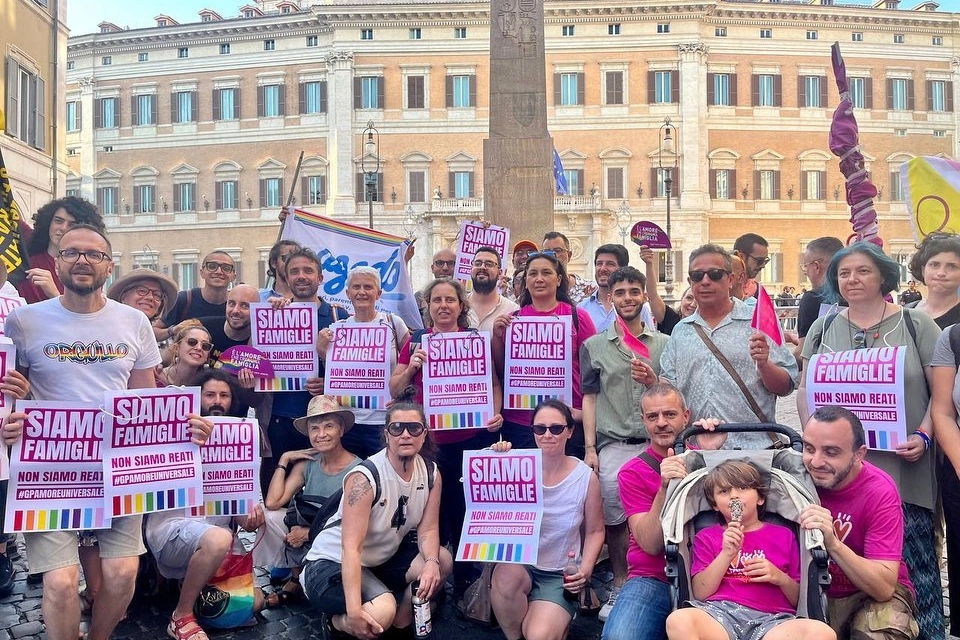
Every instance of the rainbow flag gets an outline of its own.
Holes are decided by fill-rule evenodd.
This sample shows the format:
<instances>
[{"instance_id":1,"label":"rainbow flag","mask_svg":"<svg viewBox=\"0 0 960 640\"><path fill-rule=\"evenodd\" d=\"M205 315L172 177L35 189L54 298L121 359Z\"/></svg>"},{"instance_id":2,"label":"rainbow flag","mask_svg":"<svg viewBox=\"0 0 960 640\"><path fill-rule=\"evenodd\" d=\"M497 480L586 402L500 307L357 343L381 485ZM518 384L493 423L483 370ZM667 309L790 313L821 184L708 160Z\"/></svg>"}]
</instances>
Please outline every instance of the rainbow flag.
<instances>
[{"instance_id":1,"label":"rainbow flag","mask_svg":"<svg viewBox=\"0 0 960 640\"><path fill-rule=\"evenodd\" d=\"M916 239L921 242L928 234L940 231L960 234L960 162L946 158L922 156L914 158L900 165L900 178L904 202L907 206Z\"/></svg>"}]
</instances>

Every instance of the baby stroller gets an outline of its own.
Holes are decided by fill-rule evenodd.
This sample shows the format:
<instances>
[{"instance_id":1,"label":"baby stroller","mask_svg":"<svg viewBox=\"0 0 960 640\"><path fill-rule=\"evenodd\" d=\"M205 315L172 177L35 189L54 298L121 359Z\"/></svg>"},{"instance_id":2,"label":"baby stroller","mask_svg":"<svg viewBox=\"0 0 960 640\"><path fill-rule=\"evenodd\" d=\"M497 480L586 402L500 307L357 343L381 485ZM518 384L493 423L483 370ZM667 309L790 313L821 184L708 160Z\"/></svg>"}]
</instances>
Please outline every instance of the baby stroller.
<instances>
[{"instance_id":1,"label":"baby stroller","mask_svg":"<svg viewBox=\"0 0 960 640\"><path fill-rule=\"evenodd\" d=\"M788 448L743 451L739 450L687 450L685 444L689 437L708 432L698 427L687 428L679 436L674 447L676 455L683 454L689 473L684 479L671 482L661 514L661 521L665 539L666 573L670 581L674 608L682 608L691 597L691 546L695 534L704 528L718 523L719 514L711 508L703 495L702 484L708 471L725 460L745 460L757 466L765 483L769 488L763 521L778 524L793 530L798 537L801 554L801 590L796 615L826 622L826 603L825 592L830 583L827 554L820 531L801 530L798 523L800 511L809 504L819 504L816 490L802 462L802 442L798 434L790 428L774 423L730 424L719 426L715 432L771 432L787 436L791 442Z\"/></svg>"}]
</instances>

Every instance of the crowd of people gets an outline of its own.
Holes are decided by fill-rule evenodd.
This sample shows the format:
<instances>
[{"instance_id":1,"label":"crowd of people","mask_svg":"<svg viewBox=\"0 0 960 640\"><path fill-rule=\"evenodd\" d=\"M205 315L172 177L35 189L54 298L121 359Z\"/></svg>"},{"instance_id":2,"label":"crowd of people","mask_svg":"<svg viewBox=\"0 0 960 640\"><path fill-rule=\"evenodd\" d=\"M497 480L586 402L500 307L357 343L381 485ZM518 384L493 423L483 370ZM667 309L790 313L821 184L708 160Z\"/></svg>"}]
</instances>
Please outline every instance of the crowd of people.
<instances>
[{"instance_id":1,"label":"crowd of people","mask_svg":"<svg viewBox=\"0 0 960 640\"><path fill-rule=\"evenodd\" d=\"M32 267L18 289L29 304L10 311L4 331L17 347L17 367L0 380L0 390L18 399L101 402L105 391L171 386L200 387L200 414L189 416L191 437L202 447L214 427L208 416L254 416L263 434L260 473L263 503L245 517L191 516L185 509L114 518L107 530L24 533L30 573L43 575L43 620L50 640L76 640L82 608L90 611L89 640L107 640L131 603L141 554L150 553L163 577L180 581L180 593L165 633L175 640L207 640L194 602L233 547L237 529L256 532L254 562L279 578L274 589L257 594L254 610L308 599L327 637L375 638L410 632L413 599L429 601L448 588L459 601L481 574L476 563L454 562L466 508L460 477L465 451L541 450L543 507L537 564L498 564L491 573L490 604L506 640L563 640L578 612L592 607L591 577L605 544L614 576L612 590L600 610L604 640L715 638L945 638L945 630L938 555L946 544L951 601L960 602L960 440L958 429L960 342L960 237L937 233L922 240L909 266L913 278L927 287L927 298L892 301L900 286L899 265L874 245L823 237L808 243L801 264L813 287L799 299L797 331L780 344L753 326L760 272L770 259L767 240L749 232L729 248L707 243L689 252L686 289L675 309L660 296L656 254L641 246L639 270L623 245L605 244L595 250L593 280L571 271L571 246L565 234L547 229L540 244L524 239L513 245L510 274L496 248L482 247L473 255L470 286L453 278L455 252L444 248L431 258L432 281L419 293L425 329L412 328L382 307L380 272L356 266L345 280L352 313L319 297L323 270L314 250L284 239L269 252L270 286L263 290L238 282L230 254L213 250L201 263L202 286L185 291L161 273L139 268L114 279L111 244L94 206L70 196L39 209L28 248ZM310 378L301 392L258 392L250 370L226 374L219 362L225 350L251 341L251 303L311 302L317 309L316 349L322 361L340 325L388 326L390 404L384 408L344 407L323 392L323 378ZM902 346L906 437L893 451L870 449L855 407L806 405L804 368L820 353ZM479 428L431 432L423 408L424 336L473 330L491 333L493 415ZM572 404L549 398L530 410L503 405L506 332L516 317L570 316ZM669 485L693 472L672 447L682 430L693 424L704 427L693 448L746 452L708 472L701 492L718 518L691 540L691 598L673 603L666 571L661 514ZM803 463L819 498L802 510L793 529L765 520L766 477L747 454L784 446L777 434L716 432L718 424L774 422L778 401L795 392L803 433ZM816 532L830 557L827 621L796 617L802 589L798 532ZM50 342L113 349L108 358L50 357ZM26 414L13 411L0 431L5 446L20 439ZM960 631L960 606L952 611L951 629ZM0 569L12 570L0 539ZM630 345L640 342L647 352L642 358Z\"/></svg>"}]
</instances>

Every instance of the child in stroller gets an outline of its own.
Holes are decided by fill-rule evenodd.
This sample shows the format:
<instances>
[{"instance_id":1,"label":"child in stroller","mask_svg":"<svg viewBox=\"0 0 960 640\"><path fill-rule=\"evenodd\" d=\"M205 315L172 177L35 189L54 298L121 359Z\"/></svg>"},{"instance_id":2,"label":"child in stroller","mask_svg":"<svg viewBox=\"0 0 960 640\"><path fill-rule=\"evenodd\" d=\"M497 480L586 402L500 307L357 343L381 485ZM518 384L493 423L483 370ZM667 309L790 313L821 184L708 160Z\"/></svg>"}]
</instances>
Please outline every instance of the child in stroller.
<instances>
[{"instance_id":1,"label":"child in stroller","mask_svg":"<svg viewBox=\"0 0 960 640\"><path fill-rule=\"evenodd\" d=\"M835 633L822 621L796 618L801 579L800 548L795 533L789 528L761 520L768 491L756 466L743 460L729 460L719 464L707 473L703 483L704 496L708 504L722 516L724 523L701 529L694 538L692 553L692 597L690 607L676 610L667 618L667 632L670 639L761 640L785 640L793 637L814 640L835 640Z\"/></svg>"}]
</instances>

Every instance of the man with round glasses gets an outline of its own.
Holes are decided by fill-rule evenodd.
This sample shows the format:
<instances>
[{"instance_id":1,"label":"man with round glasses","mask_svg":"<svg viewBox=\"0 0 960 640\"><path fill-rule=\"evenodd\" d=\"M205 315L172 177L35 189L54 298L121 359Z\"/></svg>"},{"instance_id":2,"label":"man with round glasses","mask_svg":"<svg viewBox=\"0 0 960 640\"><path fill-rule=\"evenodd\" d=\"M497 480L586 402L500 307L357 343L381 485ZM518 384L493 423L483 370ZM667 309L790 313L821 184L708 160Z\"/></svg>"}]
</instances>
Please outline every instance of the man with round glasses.
<instances>
[{"instance_id":1,"label":"man with round glasses","mask_svg":"<svg viewBox=\"0 0 960 640\"><path fill-rule=\"evenodd\" d=\"M485 246L478 249L472 262L471 274L472 290L468 297L470 308L468 315L469 327L492 332L494 319L504 314L509 314L519 309L519 305L500 294L499 287L502 273L500 255L494 248Z\"/></svg>"},{"instance_id":2,"label":"man with round glasses","mask_svg":"<svg viewBox=\"0 0 960 640\"><path fill-rule=\"evenodd\" d=\"M680 322L674 329L660 361L662 379L676 386L687 400L694 417L712 416L731 423L769 422L775 420L776 398L792 392L798 379L798 364L785 345L776 346L767 336L751 328L752 312L742 301L731 298L732 255L718 245L706 244L693 251L689 259L688 282L698 305L697 311ZM723 447L730 449L763 449L778 443L766 434L738 434L729 435Z\"/></svg>"},{"instance_id":3,"label":"man with round glasses","mask_svg":"<svg viewBox=\"0 0 960 640\"><path fill-rule=\"evenodd\" d=\"M111 245L100 229L78 224L61 235L55 269L65 288L62 296L14 309L7 318L5 332L17 347L18 368L30 379L34 399L102 403L105 391L155 387L153 369L161 360L147 316L139 309L105 298L101 289L113 270ZM25 534L30 571L43 574L43 615L49 640L77 640L80 622L78 545L76 531L54 531ZM107 640L125 612L134 591L140 553L145 553L141 532L141 515L113 518L109 528L96 531L102 562L103 579L93 612L89 634L90 640ZM12 413L3 427L2 444L11 445L21 436L25 413Z\"/></svg>"},{"instance_id":4,"label":"man with round glasses","mask_svg":"<svg viewBox=\"0 0 960 640\"><path fill-rule=\"evenodd\" d=\"M441 479L432 462L427 462L420 454L429 443L422 406L401 399L388 410L384 432L385 448L350 471L344 480L344 490L337 513L330 518L312 543L301 580L311 604L323 613L321 638L342 637L342 633L361 638L378 637L391 627L406 628L412 623L411 583L419 583L417 595L426 601L438 593L452 568L451 554L440 546L439 521Z\"/></svg>"},{"instance_id":5,"label":"man with round glasses","mask_svg":"<svg viewBox=\"0 0 960 640\"><path fill-rule=\"evenodd\" d=\"M177 332L177 325L188 319L210 316L224 316L229 287L236 277L236 266L234 260L228 253L221 251L213 251L205 256L201 264L200 277L204 282L203 286L180 292L174 305L161 322L155 324L155 334L158 341L166 340Z\"/></svg>"}]
</instances>

